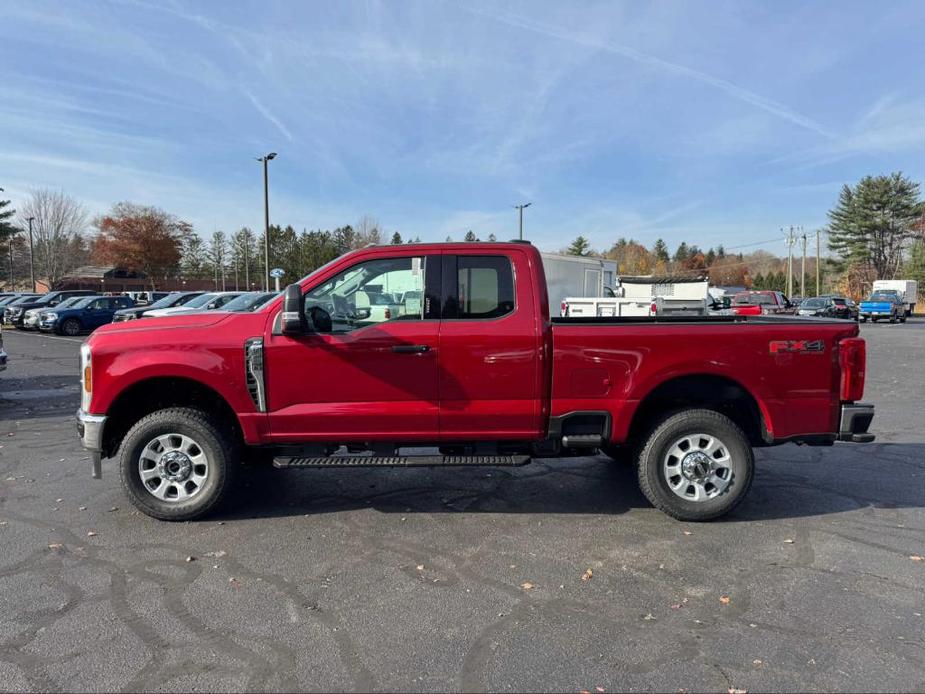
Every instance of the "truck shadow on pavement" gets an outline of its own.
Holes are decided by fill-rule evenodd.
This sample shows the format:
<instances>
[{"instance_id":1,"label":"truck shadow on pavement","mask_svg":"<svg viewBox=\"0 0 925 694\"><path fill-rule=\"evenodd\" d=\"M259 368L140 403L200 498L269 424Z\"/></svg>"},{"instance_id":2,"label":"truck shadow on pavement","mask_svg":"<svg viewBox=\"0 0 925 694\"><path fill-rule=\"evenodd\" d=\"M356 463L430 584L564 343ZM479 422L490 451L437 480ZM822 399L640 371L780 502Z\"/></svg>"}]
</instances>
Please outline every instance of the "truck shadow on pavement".
<instances>
[{"instance_id":1,"label":"truck shadow on pavement","mask_svg":"<svg viewBox=\"0 0 925 694\"><path fill-rule=\"evenodd\" d=\"M634 467L602 456L540 460L520 468L356 468L281 470L253 469L242 475L241 494L220 517L229 520L320 514L366 509L387 513L481 513L618 515L637 509L648 509L667 522L673 522L652 508L639 491ZM874 444L865 446L839 445L829 448L803 448L791 445L757 451L757 473L749 495L734 512L716 523L801 518L844 513L864 508L920 508L925 504L925 444Z\"/></svg>"}]
</instances>

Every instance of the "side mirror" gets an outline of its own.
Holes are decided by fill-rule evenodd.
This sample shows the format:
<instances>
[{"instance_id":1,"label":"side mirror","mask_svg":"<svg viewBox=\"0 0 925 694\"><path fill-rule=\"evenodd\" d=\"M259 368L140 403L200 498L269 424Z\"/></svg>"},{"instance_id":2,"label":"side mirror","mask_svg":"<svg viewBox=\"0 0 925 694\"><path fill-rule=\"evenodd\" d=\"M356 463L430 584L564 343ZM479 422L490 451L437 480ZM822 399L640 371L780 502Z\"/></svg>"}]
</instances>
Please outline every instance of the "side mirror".
<instances>
[{"instance_id":1,"label":"side mirror","mask_svg":"<svg viewBox=\"0 0 925 694\"><path fill-rule=\"evenodd\" d=\"M281 332L285 335L290 335L301 334L306 332L304 313L304 297L299 284L292 284L287 286L284 292L283 305L281 317Z\"/></svg>"}]
</instances>

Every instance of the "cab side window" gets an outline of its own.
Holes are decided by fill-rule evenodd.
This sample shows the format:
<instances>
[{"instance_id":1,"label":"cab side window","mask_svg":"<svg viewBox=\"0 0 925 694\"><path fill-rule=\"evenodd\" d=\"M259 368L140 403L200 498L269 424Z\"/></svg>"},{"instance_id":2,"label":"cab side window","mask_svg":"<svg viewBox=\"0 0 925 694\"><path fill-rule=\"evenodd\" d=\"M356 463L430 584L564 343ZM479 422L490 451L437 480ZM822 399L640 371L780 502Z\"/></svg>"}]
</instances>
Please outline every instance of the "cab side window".
<instances>
[{"instance_id":1,"label":"cab side window","mask_svg":"<svg viewBox=\"0 0 925 694\"><path fill-rule=\"evenodd\" d=\"M455 318L470 320L498 318L514 311L515 303L513 274L510 259L505 256L471 256L459 255L457 259L457 272L456 295L458 307Z\"/></svg>"},{"instance_id":2,"label":"cab side window","mask_svg":"<svg viewBox=\"0 0 925 694\"><path fill-rule=\"evenodd\" d=\"M422 320L425 316L424 284L427 262L426 257L399 257L370 260L350 267L307 293L305 299L305 311L317 332L343 333L369 326L396 320Z\"/></svg>"}]
</instances>

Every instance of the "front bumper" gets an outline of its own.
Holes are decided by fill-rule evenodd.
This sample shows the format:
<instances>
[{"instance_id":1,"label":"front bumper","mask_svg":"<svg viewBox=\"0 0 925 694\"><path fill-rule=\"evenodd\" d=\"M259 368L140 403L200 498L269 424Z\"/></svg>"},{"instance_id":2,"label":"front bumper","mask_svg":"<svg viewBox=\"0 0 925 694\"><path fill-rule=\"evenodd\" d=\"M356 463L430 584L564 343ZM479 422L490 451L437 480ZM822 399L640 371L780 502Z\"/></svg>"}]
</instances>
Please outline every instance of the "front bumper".
<instances>
[{"instance_id":1,"label":"front bumper","mask_svg":"<svg viewBox=\"0 0 925 694\"><path fill-rule=\"evenodd\" d=\"M854 403L841 405L838 440L859 443L867 443L875 440L875 435L867 432L874 415L874 405L866 403Z\"/></svg>"},{"instance_id":2,"label":"front bumper","mask_svg":"<svg viewBox=\"0 0 925 694\"><path fill-rule=\"evenodd\" d=\"M41 331L54 331L56 324L56 320L40 320L38 326Z\"/></svg>"},{"instance_id":3,"label":"front bumper","mask_svg":"<svg viewBox=\"0 0 925 694\"><path fill-rule=\"evenodd\" d=\"M25 317L22 321L22 327L26 329L37 329L40 320L38 316L31 316Z\"/></svg>"},{"instance_id":4,"label":"front bumper","mask_svg":"<svg viewBox=\"0 0 925 694\"><path fill-rule=\"evenodd\" d=\"M91 453L93 478L101 479L101 467L103 436L104 429L107 418L105 415L95 415L89 414L80 409L76 413L78 434L84 448Z\"/></svg>"}]
</instances>

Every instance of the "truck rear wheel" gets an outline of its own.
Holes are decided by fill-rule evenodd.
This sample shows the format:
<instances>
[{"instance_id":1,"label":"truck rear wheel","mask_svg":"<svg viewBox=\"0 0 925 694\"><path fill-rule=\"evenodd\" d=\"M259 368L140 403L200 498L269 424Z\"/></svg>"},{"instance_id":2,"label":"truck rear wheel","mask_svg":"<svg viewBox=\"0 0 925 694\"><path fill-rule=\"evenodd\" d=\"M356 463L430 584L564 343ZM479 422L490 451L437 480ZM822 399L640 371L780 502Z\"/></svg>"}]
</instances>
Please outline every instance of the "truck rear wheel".
<instances>
[{"instance_id":1,"label":"truck rear wheel","mask_svg":"<svg viewBox=\"0 0 925 694\"><path fill-rule=\"evenodd\" d=\"M197 409L177 407L159 410L142 418L127 433L120 450L120 469L122 484L133 505L147 515L161 520L180 521L192 520L203 516L216 508L230 492L240 463L237 440L223 423L207 413Z\"/></svg>"},{"instance_id":2,"label":"truck rear wheel","mask_svg":"<svg viewBox=\"0 0 925 694\"><path fill-rule=\"evenodd\" d=\"M691 409L669 415L653 429L641 450L638 460L638 476L642 492L656 508L677 519L687 521L703 521L719 517L729 512L741 502L750 488L754 474L754 456L747 437L731 419L713 410Z\"/></svg>"}]
</instances>

